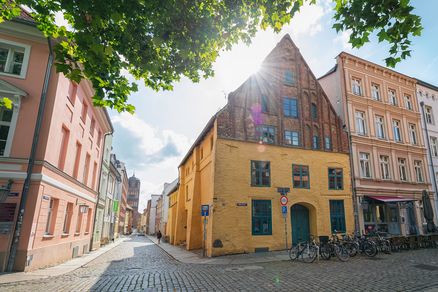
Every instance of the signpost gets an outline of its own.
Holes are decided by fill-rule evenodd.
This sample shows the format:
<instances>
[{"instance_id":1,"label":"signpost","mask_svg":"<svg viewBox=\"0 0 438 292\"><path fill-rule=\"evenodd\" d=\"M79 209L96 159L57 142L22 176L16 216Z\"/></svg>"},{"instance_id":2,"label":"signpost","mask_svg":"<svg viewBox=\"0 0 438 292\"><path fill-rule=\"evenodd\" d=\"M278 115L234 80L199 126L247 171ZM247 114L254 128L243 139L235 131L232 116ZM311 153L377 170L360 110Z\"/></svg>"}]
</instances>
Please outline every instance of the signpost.
<instances>
[{"instance_id":1,"label":"signpost","mask_svg":"<svg viewBox=\"0 0 438 292\"><path fill-rule=\"evenodd\" d=\"M289 187L277 187L277 192L281 194L280 201L281 207L284 220L285 232L285 240L286 250L288 250L287 229L287 204L288 202L287 193L291 192Z\"/></svg>"},{"instance_id":2,"label":"signpost","mask_svg":"<svg viewBox=\"0 0 438 292\"><path fill-rule=\"evenodd\" d=\"M206 247L205 249L206 243L206 230L207 216L209 216L209 205L201 205L201 216L205 217L204 218L203 223L203 257L207 256L206 255Z\"/></svg>"}]
</instances>

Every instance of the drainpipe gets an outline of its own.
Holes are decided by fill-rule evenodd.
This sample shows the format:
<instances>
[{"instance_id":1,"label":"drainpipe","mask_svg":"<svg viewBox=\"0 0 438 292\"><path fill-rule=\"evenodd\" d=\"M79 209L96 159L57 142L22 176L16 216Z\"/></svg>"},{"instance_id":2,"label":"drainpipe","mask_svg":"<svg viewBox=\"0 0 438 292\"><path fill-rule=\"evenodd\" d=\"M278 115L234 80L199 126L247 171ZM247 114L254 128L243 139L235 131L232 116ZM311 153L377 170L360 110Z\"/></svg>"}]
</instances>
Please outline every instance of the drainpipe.
<instances>
[{"instance_id":1,"label":"drainpipe","mask_svg":"<svg viewBox=\"0 0 438 292\"><path fill-rule=\"evenodd\" d=\"M13 271L20 238L21 234L21 230L25 213L26 202L29 191L34 163L39 140L44 113L49 82L51 75L51 71L54 59L51 41L50 37L47 38L48 43L49 53L41 95L37 117L33 138L30 155L28 163L26 178L23 185L22 194L20 199L19 210L15 226L14 234L8 259L7 269L8 273Z\"/></svg>"},{"instance_id":2,"label":"drainpipe","mask_svg":"<svg viewBox=\"0 0 438 292\"><path fill-rule=\"evenodd\" d=\"M438 203L437 194L438 196L437 182L433 164L432 151L431 151L429 134L428 132L427 123L424 110L424 102L422 101L421 100L420 104L422 112L422 116L425 129L427 144L428 151L429 153L431 167L432 173L431 177L432 176L434 184L435 196L436 210L438 210ZM434 215L437 216L437 214Z\"/></svg>"}]
</instances>

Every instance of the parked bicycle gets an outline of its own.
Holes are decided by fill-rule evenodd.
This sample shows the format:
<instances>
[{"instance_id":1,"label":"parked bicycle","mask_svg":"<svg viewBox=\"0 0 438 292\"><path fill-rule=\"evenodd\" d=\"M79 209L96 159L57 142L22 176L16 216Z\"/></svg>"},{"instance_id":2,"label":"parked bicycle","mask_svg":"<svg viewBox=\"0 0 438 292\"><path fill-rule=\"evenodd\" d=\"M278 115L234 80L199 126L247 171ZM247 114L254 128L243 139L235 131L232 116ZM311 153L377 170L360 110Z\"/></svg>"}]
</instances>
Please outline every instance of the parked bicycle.
<instances>
[{"instance_id":1,"label":"parked bicycle","mask_svg":"<svg viewBox=\"0 0 438 292\"><path fill-rule=\"evenodd\" d=\"M314 239L310 240L312 241L306 241L300 242L296 245L291 247L289 251L289 256L291 260L301 259L303 261L307 263L311 263L314 262L318 255L318 252L319 248Z\"/></svg>"},{"instance_id":2,"label":"parked bicycle","mask_svg":"<svg viewBox=\"0 0 438 292\"><path fill-rule=\"evenodd\" d=\"M348 260L350 256L349 257L349 252L344 244L339 238L337 234L333 234L330 239L326 236L320 236L320 254L322 259L328 260L332 257L336 257L340 260L344 262Z\"/></svg>"},{"instance_id":3,"label":"parked bicycle","mask_svg":"<svg viewBox=\"0 0 438 292\"><path fill-rule=\"evenodd\" d=\"M378 231L377 231L370 233L368 236L371 240L375 242L377 249L380 252L382 252L386 254L390 254L391 252L391 245L390 241L386 238L385 239L386 234Z\"/></svg>"},{"instance_id":4,"label":"parked bicycle","mask_svg":"<svg viewBox=\"0 0 438 292\"><path fill-rule=\"evenodd\" d=\"M354 246L349 251L350 256L354 257L359 252L364 254L368 256L369 257L373 257L377 255L378 251L376 243L364 235L360 236L357 234L352 235L354 236L349 236L347 241L347 239L344 241L349 243L348 244L347 246Z\"/></svg>"}]
</instances>

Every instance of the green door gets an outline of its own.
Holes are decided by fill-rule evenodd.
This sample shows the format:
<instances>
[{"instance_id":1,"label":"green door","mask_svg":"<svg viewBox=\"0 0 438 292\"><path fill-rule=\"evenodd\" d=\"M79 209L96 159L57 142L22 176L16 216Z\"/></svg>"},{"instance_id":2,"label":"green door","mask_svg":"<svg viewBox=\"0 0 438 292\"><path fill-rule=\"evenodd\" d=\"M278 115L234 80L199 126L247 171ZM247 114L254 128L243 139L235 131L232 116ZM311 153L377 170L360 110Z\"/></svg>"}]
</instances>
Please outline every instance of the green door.
<instances>
[{"instance_id":1,"label":"green door","mask_svg":"<svg viewBox=\"0 0 438 292\"><path fill-rule=\"evenodd\" d=\"M298 204L296 204L291 207L291 212L292 234L292 242L294 246L301 241L306 241L310 239L309 216L309 212L307 208Z\"/></svg>"}]
</instances>

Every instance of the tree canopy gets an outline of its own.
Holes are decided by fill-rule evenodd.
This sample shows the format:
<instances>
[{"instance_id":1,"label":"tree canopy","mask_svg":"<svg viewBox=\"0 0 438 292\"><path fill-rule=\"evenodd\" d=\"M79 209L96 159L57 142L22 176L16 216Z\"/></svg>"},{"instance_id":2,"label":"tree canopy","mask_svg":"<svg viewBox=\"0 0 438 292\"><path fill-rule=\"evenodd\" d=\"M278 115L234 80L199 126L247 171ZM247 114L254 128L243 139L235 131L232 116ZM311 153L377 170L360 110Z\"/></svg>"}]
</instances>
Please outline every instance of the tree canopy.
<instances>
[{"instance_id":1,"label":"tree canopy","mask_svg":"<svg viewBox=\"0 0 438 292\"><path fill-rule=\"evenodd\" d=\"M93 99L95 105L113 108L120 111L134 112L134 107L128 103L129 93L137 91L137 85L129 81L125 73L129 72L138 80L143 80L145 86L157 90L172 90L172 84L184 76L195 82L213 75L212 66L221 50L227 50L240 41L249 43L259 29L273 28L277 33L290 21L305 3L315 4L317 0L121 0L0 0L0 22L13 19L21 13L20 6L29 8L38 28L45 36L57 39L55 47L55 63L57 70L72 80L77 82L86 77L93 85L95 92ZM369 36L373 33L377 34L379 42L385 41L391 44L386 62L389 67L410 56L411 37L420 35L422 30L420 17L412 13L413 8L408 0L335 0L334 28L338 31L351 30L350 41L353 47L360 47L369 41ZM71 28L55 24L55 16L62 13Z\"/></svg>"}]
</instances>

